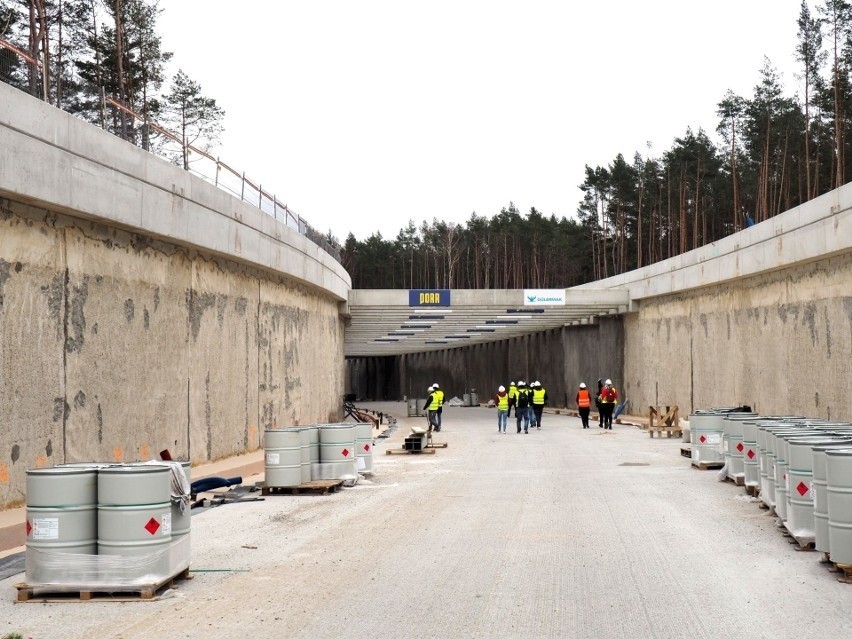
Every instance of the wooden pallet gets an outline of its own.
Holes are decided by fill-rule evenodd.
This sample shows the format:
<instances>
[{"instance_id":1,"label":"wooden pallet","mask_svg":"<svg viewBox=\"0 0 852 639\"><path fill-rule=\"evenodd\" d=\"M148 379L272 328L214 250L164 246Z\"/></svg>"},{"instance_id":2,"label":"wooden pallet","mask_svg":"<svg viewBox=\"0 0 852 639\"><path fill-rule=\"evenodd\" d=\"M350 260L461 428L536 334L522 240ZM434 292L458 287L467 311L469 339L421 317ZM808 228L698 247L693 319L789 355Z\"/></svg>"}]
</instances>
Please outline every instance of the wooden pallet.
<instances>
[{"instance_id":1,"label":"wooden pallet","mask_svg":"<svg viewBox=\"0 0 852 639\"><path fill-rule=\"evenodd\" d=\"M426 449L420 450L408 450L403 448L397 449L387 449L386 452L387 455L400 454L412 454L416 455L421 454L435 454L435 447L429 448L428 446Z\"/></svg>"},{"instance_id":2,"label":"wooden pallet","mask_svg":"<svg viewBox=\"0 0 852 639\"><path fill-rule=\"evenodd\" d=\"M785 528L781 529L790 544L797 544L796 550L807 551L815 550L815 536L797 536Z\"/></svg>"},{"instance_id":3,"label":"wooden pallet","mask_svg":"<svg viewBox=\"0 0 852 639\"><path fill-rule=\"evenodd\" d=\"M692 466L701 470L720 469L724 466L724 462L703 462L692 460Z\"/></svg>"},{"instance_id":4,"label":"wooden pallet","mask_svg":"<svg viewBox=\"0 0 852 639\"><path fill-rule=\"evenodd\" d=\"M830 562L834 571L837 572L842 573L842 576L837 576L837 582L849 584L852 583L852 564L842 564Z\"/></svg>"},{"instance_id":5,"label":"wooden pallet","mask_svg":"<svg viewBox=\"0 0 852 639\"><path fill-rule=\"evenodd\" d=\"M687 447L682 447L681 446L680 451L681 456L692 459L691 458L691 448Z\"/></svg>"},{"instance_id":6,"label":"wooden pallet","mask_svg":"<svg viewBox=\"0 0 852 639\"><path fill-rule=\"evenodd\" d=\"M725 479L726 482L731 483L737 486L745 486L745 481L744 476L736 476L732 477L730 476L726 476Z\"/></svg>"},{"instance_id":7,"label":"wooden pallet","mask_svg":"<svg viewBox=\"0 0 852 639\"><path fill-rule=\"evenodd\" d=\"M650 425L647 429L651 438L654 438L654 434L657 433L660 439L663 433L667 433L667 438L672 438L672 436L682 437L682 430L679 428L673 428L661 426L650 427Z\"/></svg>"},{"instance_id":8,"label":"wooden pallet","mask_svg":"<svg viewBox=\"0 0 852 639\"><path fill-rule=\"evenodd\" d=\"M448 447L448 443L444 442L438 443L433 443L427 444L427 449L431 449L446 448Z\"/></svg>"},{"instance_id":9,"label":"wooden pallet","mask_svg":"<svg viewBox=\"0 0 852 639\"><path fill-rule=\"evenodd\" d=\"M754 497L758 497L760 493L760 488L756 485L746 485L745 487L747 495Z\"/></svg>"},{"instance_id":10,"label":"wooden pallet","mask_svg":"<svg viewBox=\"0 0 852 639\"><path fill-rule=\"evenodd\" d=\"M155 583L141 585L99 584L93 587L64 588L55 584L35 584L19 583L13 585L17 590L17 597L16 602L71 602L94 601L115 601L119 602L138 601L151 601L159 599L161 592L173 587L175 581L193 579L188 567L175 575Z\"/></svg>"},{"instance_id":11,"label":"wooden pallet","mask_svg":"<svg viewBox=\"0 0 852 639\"><path fill-rule=\"evenodd\" d=\"M344 480L340 479L332 479L330 480L316 480L295 486L277 487L279 486L262 486L262 493L264 496L271 495L288 495L311 494L318 494L323 495L338 492L343 486Z\"/></svg>"}]
</instances>

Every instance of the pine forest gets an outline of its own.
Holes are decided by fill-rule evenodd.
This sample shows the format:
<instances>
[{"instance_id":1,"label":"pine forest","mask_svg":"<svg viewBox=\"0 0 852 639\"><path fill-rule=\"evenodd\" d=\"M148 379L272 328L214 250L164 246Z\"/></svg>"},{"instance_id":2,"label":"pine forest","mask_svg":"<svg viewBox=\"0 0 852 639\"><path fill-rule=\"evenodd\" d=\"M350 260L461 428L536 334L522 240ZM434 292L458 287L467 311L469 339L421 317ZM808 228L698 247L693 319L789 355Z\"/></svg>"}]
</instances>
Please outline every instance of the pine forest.
<instances>
[{"instance_id":1,"label":"pine forest","mask_svg":"<svg viewBox=\"0 0 852 639\"><path fill-rule=\"evenodd\" d=\"M522 213L510 202L499 212L473 212L464 224L410 220L393 238L375 232L363 241L351 234L341 243L329 233L325 239L335 245L355 288L564 288L612 276L692 250L760 222L845 184L850 179L852 148L852 72L852 3L846 0L801 1L797 24L795 88L783 87L779 73L768 58L757 72L751 96L725 93L716 104L716 131L687 128L664 152L652 154L648 149L617 155L605 166L586 166L584 175L564 177L570 183L579 183L583 196L572 218L544 214L534 208ZM222 130L223 112L184 71L165 77L173 53L163 51L156 21L162 10L158 0L0 0L0 79L189 169L186 148L215 146Z\"/></svg>"}]
</instances>

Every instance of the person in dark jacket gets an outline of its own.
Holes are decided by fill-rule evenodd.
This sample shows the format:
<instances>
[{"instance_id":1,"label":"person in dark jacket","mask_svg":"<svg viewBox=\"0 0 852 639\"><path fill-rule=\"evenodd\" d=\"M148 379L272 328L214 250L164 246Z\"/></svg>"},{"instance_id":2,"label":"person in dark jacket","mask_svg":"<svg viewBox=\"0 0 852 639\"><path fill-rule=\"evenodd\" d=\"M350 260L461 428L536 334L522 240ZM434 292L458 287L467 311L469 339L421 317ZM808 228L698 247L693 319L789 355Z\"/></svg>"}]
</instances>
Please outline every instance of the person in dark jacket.
<instances>
[{"instance_id":1,"label":"person in dark jacket","mask_svg":"<svg viewBox=\"0 0 852 639\"><path fill-rule=\"evenodd\" d=\"M613 412L618 402L618 392L613 386L611 380L607 378L600 392L601 412L602 425L604 429L612 429Z\"/></svg>"},{"instance_id":2,"label":"person in dark jacket","mask_svg":"<svg viewBox=\"0 0 852 639\"><path fill-rule=\"evenodd\" d=\"M518 395L517 394L516 413L517 434L521 432L521 425L523 420L523 426L524 432L528 434L529 430L531 409L530 404L531 397L524 381L519 381L517 385Z\"/></svg>"},{"instance_id":3,"label":"person in dark jacket","mask_svg":"<svg viewBox=\"0 0 852 639\"><path fill-rule=\"evenodd\" d=\"M535 381L531 386L530 392L531 398L531 405L534 416L535 427L540 430L544 406L546 405L548 399L546 389L544 389L539 381Z\"/></svg>"}]
</instances>

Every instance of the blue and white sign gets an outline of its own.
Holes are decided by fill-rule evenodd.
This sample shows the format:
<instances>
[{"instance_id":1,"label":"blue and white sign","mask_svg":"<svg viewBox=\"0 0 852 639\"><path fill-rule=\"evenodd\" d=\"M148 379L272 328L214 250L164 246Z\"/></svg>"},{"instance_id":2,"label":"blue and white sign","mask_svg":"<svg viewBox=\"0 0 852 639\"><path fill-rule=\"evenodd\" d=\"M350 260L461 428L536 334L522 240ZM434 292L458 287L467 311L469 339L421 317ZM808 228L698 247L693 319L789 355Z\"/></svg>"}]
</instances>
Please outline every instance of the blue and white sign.
<instances>
[{"instance_id":1,"label":"blue and white sign","mask_svg":"<svg viewBox=\"0 0 852 639\"><path fill-rule=\"evenodd\" d=\"M409 306L441 306L443 307L450 306L450 289L409 289Z\"/></svg>"},{"instance_id":2,"label":"blue and white sign","mask_svg":"<svg viewBox=\"0 0 852 639\"><path fill-rule=\"evenodd\" d=\"M565 289L524 289L524 306L564 306L566 302Z\"/></svg>"}]
</instances>

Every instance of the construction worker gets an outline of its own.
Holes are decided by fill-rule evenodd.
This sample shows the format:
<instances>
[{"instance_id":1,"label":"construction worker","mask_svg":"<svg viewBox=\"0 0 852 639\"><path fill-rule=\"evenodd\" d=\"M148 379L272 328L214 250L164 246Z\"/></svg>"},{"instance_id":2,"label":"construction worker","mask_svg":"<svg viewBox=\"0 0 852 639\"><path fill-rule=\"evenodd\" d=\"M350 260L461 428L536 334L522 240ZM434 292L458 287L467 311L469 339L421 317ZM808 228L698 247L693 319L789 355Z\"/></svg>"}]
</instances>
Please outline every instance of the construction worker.
<instances>
[{"instance_id":1,"label":"construction worker","mask_svg":"<svg viewBox=\"0 0 852 639\"><path fill-rule=\"evenodd\" d=\"M524 381L519 381L517 385L517 392L518 392L516 408L516 415L517 433L521 433L521 425L523 420L523 426L524 432L528 434L530 421L529 411L530 412L529 402L530 400L529 392Z\"/></svg>"},{"instance_id":2,"label":"construction worker","mask_svg":"<svg viewBox=\"0 0 852 639\"><path fill-rule=\"evenodd\" d=\"M433 383L433 392L438 396L437 421L437 426L436 431L440 431L442 424L442 408L444 401L444 393L440 388L438 383Z\"/></svg>"},{"instance_id":3,"label":"construction worker","mask_svg":"<svg viewBox=\"0 0 852 639\"><path fill-rule=\"evenodd\" d=\"M589 419L591 403L591 395L587 388L585 383L581 382L576 397L576 401L578 408L578 412L582 422L582 428L587 429L589 428Z\"/></svg>"},{"instance_id":4,"label":"construction worker","mask_svg":"<svg viewBox=\"0 0 852 639\"><path fill-rule=\"evenodd\" d=\"M437 412L440 405L434 387L430 386L428 389L428 394L423 408L427 413L429 428L428 426L429 433L434 430L439 431L440 429L438 425L438 416Z\"/></svg>"},{"instance_id":5,"label":"construction worker","mask_svg":"<svg viewBox=\"0 0 852 639\"><path fill-rule=\"evenodd\" d=\"M603 429L612 429L612 418L614 409L618 402L618 394L616 389L614 388L610 379L606 379L600 393L600 412Z\"/></svg>"},{"instance_id":6,"label":"construction worker","mask_svg":"<svg viewBox=\"0 0 852 639\"><path fill-rule=\"evenodd\" d=\"M508 398L509 402L508 417L512 416L511 415L511 410L513 406L516 406L517 402L517 398L518 390L515 381L511 381L508 390ZM516 413L517 415L517 408Z\"/></svg>"},{"instance_id":7,"label":"construction worker","mask_svg":"<svg viewBox=\"0 0 852 639\"><path fill-rule=\"evenodd\" d=\"M509 404L509 397L504 386L500 385L494 399L497 408L498 420L498 432L506 433Z\"/></svg>"},{"instance_id":8,"label":"construction worker","mask_svg":"<svg viewBox=\"0 0 852 639\"><path fill-rule=\"evenodd\" d=\"M537 429L541 429L541 424L543 409L547 401L547 393L539 381L534 381L532 388L532 408L535 419L535 425Z\"/></svg>"}]
</instances>

